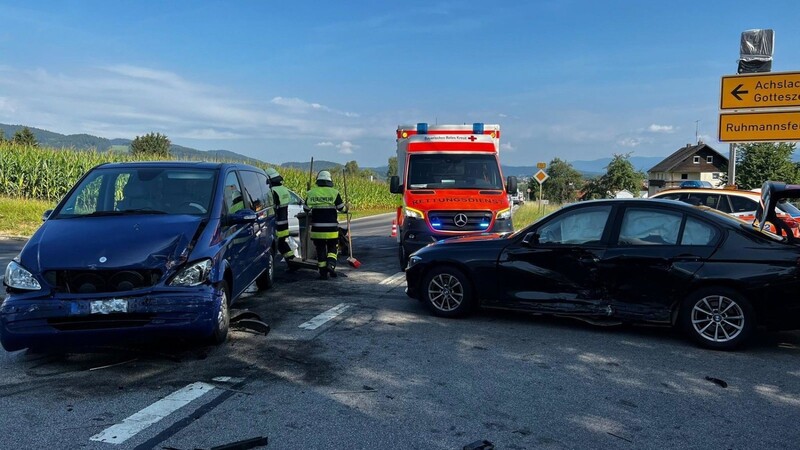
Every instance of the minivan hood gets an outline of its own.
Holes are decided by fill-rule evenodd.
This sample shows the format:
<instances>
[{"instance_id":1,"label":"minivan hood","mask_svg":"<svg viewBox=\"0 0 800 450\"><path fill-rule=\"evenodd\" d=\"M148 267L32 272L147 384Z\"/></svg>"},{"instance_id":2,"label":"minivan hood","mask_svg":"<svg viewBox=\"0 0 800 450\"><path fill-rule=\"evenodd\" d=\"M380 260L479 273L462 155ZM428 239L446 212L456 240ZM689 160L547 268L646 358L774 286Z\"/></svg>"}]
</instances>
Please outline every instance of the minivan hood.
<instances>
[{"instance_id":1,"label":"minivan hood","mask_svg":"<svg viewBox=\"0 0 800 450\"><path fill-rule=\"evenodd\" d=\"M115 217L91 217L47 220L25 247L19 257L25 267L41 272L55 269L100 269L135 268L150 269L171 267L187 248L203 218L189 215L138 215Z\"/></svg>"}]
</instances>

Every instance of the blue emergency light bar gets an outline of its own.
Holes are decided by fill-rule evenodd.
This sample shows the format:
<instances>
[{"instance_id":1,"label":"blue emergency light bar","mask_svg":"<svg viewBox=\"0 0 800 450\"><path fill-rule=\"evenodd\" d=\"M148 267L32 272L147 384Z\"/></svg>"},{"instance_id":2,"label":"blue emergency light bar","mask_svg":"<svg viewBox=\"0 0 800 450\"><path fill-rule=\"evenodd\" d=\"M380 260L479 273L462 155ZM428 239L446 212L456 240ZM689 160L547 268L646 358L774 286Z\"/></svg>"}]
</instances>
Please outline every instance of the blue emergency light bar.
<instances>
[{"instance_id":1,"label":"blue emergency light bar","mask_svg":"<svg viewBox=\"0 0 800 450\"><path fill-rule=\"evenodd\" d=\"M478 134L482 135L484 132L484 124L482 123L473 123L473 134Z\"/></svg>"},{"instance_id":2,"label":"blue emergency light bar","mask_svg":"<svg viewBox=\"0 0 800 450\"><path fill-rule=\"evenodd\" d=\"M428 132L428 124L426 123L417 123L417 134L427 134Z\"/></svg>"}]
</instances>

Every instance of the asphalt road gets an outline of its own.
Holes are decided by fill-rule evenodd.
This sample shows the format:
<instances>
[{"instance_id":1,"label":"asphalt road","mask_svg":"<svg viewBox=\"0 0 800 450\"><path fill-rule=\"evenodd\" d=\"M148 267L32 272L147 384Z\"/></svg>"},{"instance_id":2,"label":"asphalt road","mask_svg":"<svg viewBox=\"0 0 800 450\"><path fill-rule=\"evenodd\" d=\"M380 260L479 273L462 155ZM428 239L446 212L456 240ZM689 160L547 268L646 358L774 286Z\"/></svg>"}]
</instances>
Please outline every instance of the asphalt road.
<instances>
[{"instance_id":1,"label":"asphalt road","mask_svg":"<svg viewBox=\"0 0 800 450\"><path fill-rule=\"evenodd\" d=\"M158 448L206 448L265 435L271 449L458 449L477 440L490 440L498 449L581 448L797 448L800 436L800 333L759 333L753 344L743 351L728 353L701 350L670 329L633 327L597 327L573 320L484 311L462 320L435 319L420 303L405 297L403 277L397 275L396 243L388 236L390 216L354 223L354 255L362 264L358 270L341 263L342 278L318 281L314 272L279 273L275 288L240 299L235 308L253 310L273 327L268 337L235 330L221 347L181 347L171 343L144 349L109 349L106 353L45 355L26 352L0 353L0 448L78 448L101 449ZM311 319L333 309L327 322ZM122 441L116 445L95 439Z\"/></svg>"}]
</instances>

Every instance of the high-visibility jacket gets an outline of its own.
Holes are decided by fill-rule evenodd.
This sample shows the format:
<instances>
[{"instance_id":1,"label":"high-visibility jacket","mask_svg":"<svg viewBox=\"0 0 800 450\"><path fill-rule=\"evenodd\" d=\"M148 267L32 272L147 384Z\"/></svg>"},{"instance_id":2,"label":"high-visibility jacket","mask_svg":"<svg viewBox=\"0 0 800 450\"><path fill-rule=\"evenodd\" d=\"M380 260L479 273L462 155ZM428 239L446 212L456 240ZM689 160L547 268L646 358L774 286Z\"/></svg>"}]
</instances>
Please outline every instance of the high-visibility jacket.
<instances>
[{"instance_id":1,"label":"high-visibility jacket","mask_svg":"<svg viewBox=\"0 0 800 450\"><path fill-rule=\"evenodd\" d=\"M273 199L275 204L276 218L276 236L279 238L289 236L288 223L288 206L291 201L291 196L290 192L285 186L280 185L278 186L272 186Z\"/></svg>"},{"instance_id":2,"label":"high-visibility jacket","mask_svg":"<svg viewBox=\"0 0 800 450\"><path fill-rule=\"evenodd\" d=\"M311 239L338 239L339 233L337 215L337 211L344 211L345 205L338 191L334 187L315 186L307 192L307 199L303 209L311 212L311 230L310 235Z\"/></svg>"}]
</instances>

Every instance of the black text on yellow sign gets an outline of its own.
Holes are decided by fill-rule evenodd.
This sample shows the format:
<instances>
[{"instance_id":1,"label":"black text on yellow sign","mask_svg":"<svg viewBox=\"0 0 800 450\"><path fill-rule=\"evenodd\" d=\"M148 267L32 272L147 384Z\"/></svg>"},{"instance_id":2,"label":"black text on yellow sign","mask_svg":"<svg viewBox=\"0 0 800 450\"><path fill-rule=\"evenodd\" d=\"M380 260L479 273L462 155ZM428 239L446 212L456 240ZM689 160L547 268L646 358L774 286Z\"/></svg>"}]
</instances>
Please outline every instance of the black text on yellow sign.
<instances>
[{"instance_id":1,"label":"black text on yellow sign","mask_svg":"<svg viewBox=\"0 0 800 450\"><path fill-rule=\"evenodd\" d=\"M723 76L721 84L720 109L747 109L793 107L800 107L800 72L784 72L782 73L775 73Z\"/></svg>"},{"instance_id":2,"label":"black text on yellow sign","mask_svg":"<svg viewBox=\"0 0 800 450\"><path fill-rule=\"evenodd\" d=\"M720 114L719 129L719 142L777 142L800 141L800 111L782 111L780 112L765 112Z\"/></svg>"}]
</instances>

